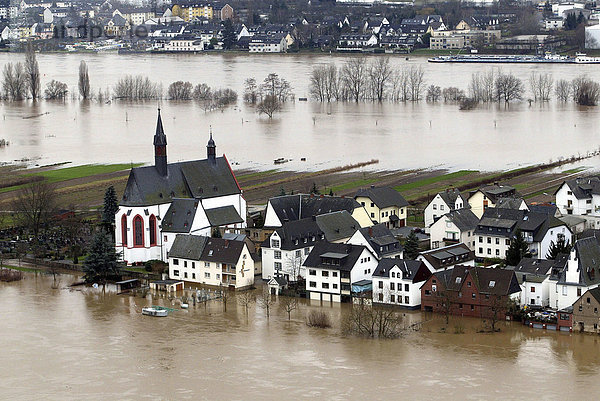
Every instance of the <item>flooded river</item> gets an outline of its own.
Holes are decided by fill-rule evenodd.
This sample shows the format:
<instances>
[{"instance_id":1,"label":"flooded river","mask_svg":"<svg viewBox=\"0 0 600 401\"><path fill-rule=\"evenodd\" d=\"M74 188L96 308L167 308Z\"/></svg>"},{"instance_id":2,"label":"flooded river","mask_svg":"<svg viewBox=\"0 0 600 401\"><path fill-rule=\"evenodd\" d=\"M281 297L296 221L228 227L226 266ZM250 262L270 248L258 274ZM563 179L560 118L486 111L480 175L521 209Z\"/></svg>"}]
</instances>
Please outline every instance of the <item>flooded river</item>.
<instances>
[{"instance_id":1,"label":"flooded river","mask_svg":"<svg viewBox=\"0 0 600 401\"><path fill-rule=\"evenodd\" d=\"M597 108L581 108L571 103L529 104L525 102L513 104L484 106L472 111L459 111L457 105L425 102L400 104L291 102L271 121L242 102L244 79L254 76L259 82L272 71L291 82L297 97L308 97L309 75L313 66L331 63L342 64L347 56L313 55L183 55L39 54L38 58L42 74L42 86L52 79L66 82L71 90L77 92L77 71L80 60L87 60L93 91L113 86L125 74L144 74L165 87L175 80L187 80L195 84L203 82L214 88L232 87L239 95L238 104L223 111L206 112L194 102L162 102L163 120L168 138L170 160L186 160L204 157L209 127L213 129L219 152L225 152L232 163L242 168L272 169L274 159L280 157L294 159L285 167L300 170L311 170L376 159L381 160L375 169L402 169L436 167L480 169L484 170L505 169L553 160L597 149L600 144L597 135L600 120ZM0 137L9 140L11 145L0 150L0 162L29 158L41 165L65 161L76 163L151 162L153 154L151 142L155 126L157 102L126 103L121 101L104 104L68 100L64 102L48 102L0 103ZM497 68L491 65L445 64L427 63L426 58L393 56L391 60L395 68L415 65L424 67L426 83L443 87L456 86L466 91L472 73ZM523 80L528 92L530 72L551 72L555 79L571 79L583 73L600 82L600 68L596 65L530 65L505 65L502 70L512 72ZM0 63L23 60L23 55L2 53Z\"/></svg>"},{"instance_id":2,"label":"flooded river","mask_svg":"<svg viewBox=\"0 0 600 401\"><path fill-rule=\"evenodd\" d=\"M326 330L308 328L304 322L308 309L320 306L302 304L289 322L284 312L276 308L268 321L261 307L253 305L247 318L242 308L232 301L225 314L220 301L176 311L166 318L151 318L138 313L141 306L154 303L169 304L167 300L124 296L87 289L70 290L65 287L76 279L66 274L60 277L60 289L51 289L52 277L27 273L21 282L0 283L1 337L5 347L0 365L0 393L3 399L205 399L209 400L284 399L354 400L391 399L595 399L600 387L600 350L599 337L579 334L547 333L508 323L501 323L502 332L490 335L474 332L481 322L469 319L451 321L450 326L459 323L465 327L465 334L439 333L440 321L429 322L423 331L395 340L382 341L340 337L339 321L349 305L324 306L332 318L334 327ZM417 313L407 313L406 322L431 318Z\"/></svg>"}]
</instances>

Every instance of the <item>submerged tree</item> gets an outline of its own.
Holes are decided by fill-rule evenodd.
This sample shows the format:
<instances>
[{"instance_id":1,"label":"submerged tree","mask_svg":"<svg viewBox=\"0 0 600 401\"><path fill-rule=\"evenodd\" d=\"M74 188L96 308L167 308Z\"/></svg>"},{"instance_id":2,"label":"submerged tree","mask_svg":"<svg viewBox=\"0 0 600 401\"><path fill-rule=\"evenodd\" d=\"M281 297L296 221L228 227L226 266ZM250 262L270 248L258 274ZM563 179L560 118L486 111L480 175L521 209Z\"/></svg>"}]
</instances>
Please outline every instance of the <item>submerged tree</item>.
<instances>
[{"instance_id":1,"label":"submerged tree","mask_svg":"<svg viewBox=\"0 0 600 401\"><path fill-rule=\"evenodd\" d=\"M25 98L27 91L27 80L23 65L21 62L13 63L8 62L4 67L3 72L3 78L2 85L5 99L16 101L22 100Z\"/></svg>"},{"instance_id":2,"label":"submerged tree","mask_svg":"<svg viewBox=\"0 0 600 401\"><path fill-rule=\"evenodd\" d=\"M85 100L90 98L91 92L90 82L89 78L88 69L86 62L82 60L79 66L79 70L78 87L81 98Z\"/></svg>"},{"instance_id":3,"label":"submerged tree","mask_svg":"<svg viewBox=\"0 0 600 401\"><path fill-rule=\"evenodd\" d=\"M25 70L28 90L30 95L33 100L37 100L40 96L41 89L39 65L37 61L33 46L31 42L28 42L26 54L25 65Z\"/></svg>"},{"instance_id":4,"label":"submerged tree","mask_svg":"<svg viewBox=\"0 0 600 401\"><path fill-rule=\"evenodd\" d=\"M36 241L41 231L51 219L56 209L56 192L54 186L44 181L37 181L22 187L13 203L13 210L15 211L18 222L23 226L28 228Z\"/></svg>"},{"instance_id":5,"label":"submerged tree","mask_svg":"<svg viewBox=\"0 0 600 401\"><path fill-rule=\"evenodd\" d=\"M68 93L68 86L64 83L56 80L52 80L46 85L45 94L45 98L50 100L54 100L56 99L61 100L65 99Z\"/></svg>"}]
</instances>

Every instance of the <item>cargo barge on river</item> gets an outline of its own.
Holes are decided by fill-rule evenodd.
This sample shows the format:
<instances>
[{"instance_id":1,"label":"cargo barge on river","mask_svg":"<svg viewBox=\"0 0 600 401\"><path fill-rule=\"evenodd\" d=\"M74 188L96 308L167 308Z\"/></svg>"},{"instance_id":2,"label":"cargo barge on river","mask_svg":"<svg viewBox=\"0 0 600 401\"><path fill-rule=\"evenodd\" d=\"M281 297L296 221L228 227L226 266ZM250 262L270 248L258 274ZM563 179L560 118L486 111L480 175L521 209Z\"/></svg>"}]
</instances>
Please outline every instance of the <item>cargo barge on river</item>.
<instances>
[{"instance_id":1,"label":"cargo barge on river","mask_svg":"<svg viewBox=\"0 0 600 401\"><path fill-rule=\"evenodd\" d=\"M552 54L547 54L543 56L529 55L481 55L477 54L463 55L455 55L439 56L428 59L428 62L439 63L523 63L547 63L570 64L600 64L600 57L592 57L582 53L577 53L576 57Z\"/></svg>"}]
</instances>

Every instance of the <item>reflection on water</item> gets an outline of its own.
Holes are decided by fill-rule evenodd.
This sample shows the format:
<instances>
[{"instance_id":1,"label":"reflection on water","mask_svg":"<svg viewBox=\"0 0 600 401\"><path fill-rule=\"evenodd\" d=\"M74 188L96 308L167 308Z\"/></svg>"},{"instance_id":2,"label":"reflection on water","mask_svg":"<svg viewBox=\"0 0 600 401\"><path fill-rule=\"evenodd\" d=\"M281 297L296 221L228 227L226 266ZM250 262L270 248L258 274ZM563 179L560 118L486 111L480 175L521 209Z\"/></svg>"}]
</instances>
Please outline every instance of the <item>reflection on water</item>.
<instances>
[{"instance_id":1,"label":"reflection on water","mask_svg":"<svg viewBox=\"0 0 600 401\"><path fill-rule=\"evenodd\" d=\"M346 58L341 56L306 56L180 55L176 56L59 54L42 54L38 56L43 75L42 84L54 78L66 82L72 92L77 92L77 71L81 58L88 63L94 92L112 86L125 73L140 73L162 83L165 89L172 80L183 79L196 83L205 82L214 88L231 87L238 92L240 99L237 106L221 111L206 112L194 102L163 102L163 121L168 138L170 160L185 160L204 157L209 125L213 127L219 152L225 152L235 167L272 168L273 159L280 157L293 159L285 168L311 170L376 159L381 160L376 169L404 169L430 167L466 168L487 170L512 168L578 154L597 149L600 144L597 138L598 114L596 108L582 108L570 103L529 104L525 102L509 105L486 105L471 111L458 111L458 105L426 102L401 104L291 102L272 121L257 115L254 108L241 102L244 80L252 75L259 80L273 70L291 82L297 97L308 96L309 75L313 65L331 63L342 64ZM104 104L68 100L64 102L6 103L0 104L0 136L10 141L10 146L0 150L0 161L9 161L24 158L38 158L41 165L69 160L75 163L104 162L150 162L153 156L151 143L155 123L157 102L130 103L119 101ZM427 83L467 89L471 73L497 67L488 65L448 64L428 64L424 58L391 57L396 69L406 65L423 65ZM529 64L502 67L520 76L527 88L531 72L551 72L556 79L570 79L583 73L600 82L600 71L595 65L543 65ZM0 54L0 65L23 55Z\"/></svg>"},{"instance_id":2,"label":"reflection on water","mask_svg":"<svg viewBox=\"0 0 600 401\"><path fill-rule=\"evenodd\" d=\"M381 341L340 337L338 323L350 305L321 306L302 303L289 322L285 313L274 307L269 321L260 307L253 305L247 315L233 300L224 314L219 300L173 312L168 318L152 318L139 314L142 304L172 305L168 298L144 299L84 288L68 289L76 277L61 275L61 289L51 289L52 277L28 274L22 282L0 283L0 306L2 313L0 337L9 348L3 354L0 370L2 398L31 399L33 394L46 399L118 398L219 399L276 399L311 398L340 400L355 399L431 399L441 394L450 399L507 398L511 399L546 398L588 399L599 389L600 367L598 337L578 334L550 333L502 322L500 334L476 334L482 323L475 319L457 319L451 322L447 333L441 333L442 319L418 312L406 312L406 324L422 319L431 320L422 331L396 340ZM303 322L308 310L321 307L330 313L335 327L327 330L311 329ZM453 334L455 324L464 327L465 334Z\"/></svg>"}]
</instances>

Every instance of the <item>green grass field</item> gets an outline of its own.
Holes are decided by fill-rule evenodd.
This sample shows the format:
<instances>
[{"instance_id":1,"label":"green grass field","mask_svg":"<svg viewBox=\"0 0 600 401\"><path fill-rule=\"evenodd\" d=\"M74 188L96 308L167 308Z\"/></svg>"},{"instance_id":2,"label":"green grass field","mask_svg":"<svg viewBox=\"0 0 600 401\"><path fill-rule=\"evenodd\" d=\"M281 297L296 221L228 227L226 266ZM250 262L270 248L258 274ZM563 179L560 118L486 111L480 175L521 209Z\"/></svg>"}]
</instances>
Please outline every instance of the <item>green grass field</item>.
<instances>
[{"instance_id":1,"label":"green grass field","mask_svg":"<svg viewBox=\"0 0 600 401\"><path fill-rule=\"evenodd\" d=\"M140 163L135 164L94 164L62 168L51 170L26 174L24 175L29 177L36 176L44 177L49 183L53 183L92 176L96 175L112 173L127 170L133 167L137 167L143 165ZM23 187L25 185L18 185L0 189L0 193L8 192L17 190Z\"/></svg>"},{"instance_id":2,"label":"green grass field","mask_svg":"<svg viewBox=\"0 0 600 401\"><path fill-rule=\"evenodd\" d=\"M378 181L378 179L374 178L372 179L365 179L357 180L345 183L335 186L331 187L331 190L335 193L344 190L370 185Z\"/></svg>"},{"instance_id":3,"label":"green grass field","mask_svg":"<svg viewBox=\"0 0 600 401\"><path fill-rule=\"evenodd\" d=\"M394 187L395 190L400 192L405 191L412 190L443 181L447 180L454 179L466 176L470 174L479 173L475 170L461 170L456 172L446 174L438 176L430 177L405 184Z\"/></svg>"},{"instance_id":4,"label":"green grass field","mask_svg":"<svg viewBox=\"0 0 600 401\"><path fill-rule=\"evenodd\" d=\"M38 269L35 269L31 268L23 267L8 265L2 265L3 269L4 268L21 271L24 272L39 272L42 270Z\"/></svg>"}]
</instances>

